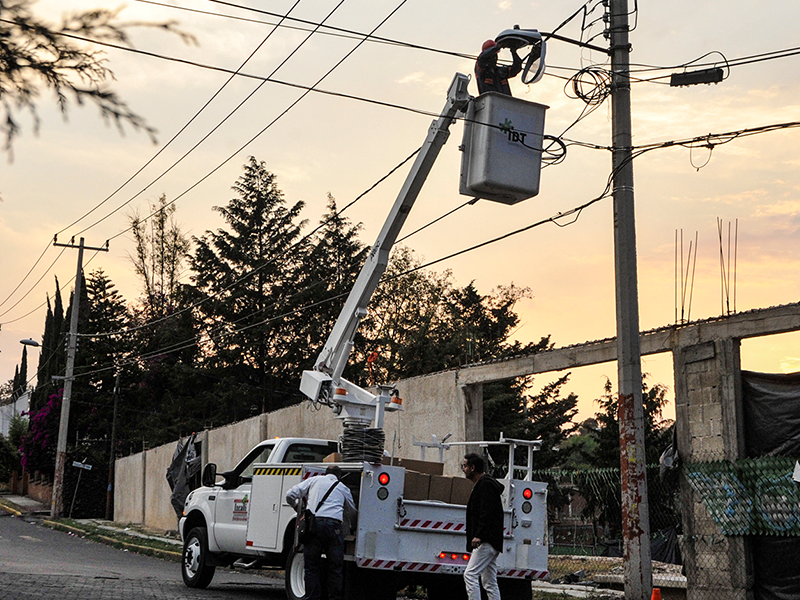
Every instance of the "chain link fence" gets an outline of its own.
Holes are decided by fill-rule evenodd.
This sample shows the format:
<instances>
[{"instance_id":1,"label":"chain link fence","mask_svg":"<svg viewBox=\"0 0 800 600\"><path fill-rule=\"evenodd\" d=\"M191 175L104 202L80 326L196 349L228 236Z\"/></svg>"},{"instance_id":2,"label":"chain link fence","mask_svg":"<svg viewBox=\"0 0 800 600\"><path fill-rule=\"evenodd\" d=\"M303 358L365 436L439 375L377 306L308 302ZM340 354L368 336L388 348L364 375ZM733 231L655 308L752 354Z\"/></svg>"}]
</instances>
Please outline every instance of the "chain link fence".
<instances>
[{"instance_id":1,"label":"chain link fence","mask_svg":"<svg viewBox=\"0 0 800 600\"><path fill-rule=\"evenodd\" d=\"M800 485L792 480L795 458L767 457L726 462L712 456L672 470L659 472L659 466L648 467L647 476L654 587L660 588L662 599L725 600L735 598L761 600L786 600L800 596ZM549 482L549 501L550 583L586 587L590 594L600 594L596 587L622 590L624 579L622 551L621 493L619 468L575 471L551 470L534 472L534 479Z\"/></svg>"}]
</instances>

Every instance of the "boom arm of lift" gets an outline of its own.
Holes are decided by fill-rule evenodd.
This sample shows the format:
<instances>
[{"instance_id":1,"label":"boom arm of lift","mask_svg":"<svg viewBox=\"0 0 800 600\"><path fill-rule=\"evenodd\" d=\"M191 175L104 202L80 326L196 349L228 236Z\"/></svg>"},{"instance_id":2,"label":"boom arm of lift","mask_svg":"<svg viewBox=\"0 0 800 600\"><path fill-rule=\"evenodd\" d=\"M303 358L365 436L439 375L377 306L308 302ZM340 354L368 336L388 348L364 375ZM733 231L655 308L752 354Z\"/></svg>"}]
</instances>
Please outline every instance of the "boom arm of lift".
<instances>
[{"instance_id":1,"label":"boom arm of lift","mask_svg":"<svg viewBox=\"0 0 800 600\"><path fill-rule=\"evenodd\" d=\"M400 404L388 406L390 388L382 388L378 397L341 377L353 346L354 337L361 319L366 315L368 304L388 264L390 251L442 147L449 136L449 129L458 114L466 110L470 97L467 90L469 77L457 72L448 91L447 103L438 119L433 121L423 145L349 295L333 329L317 359L313 369L302 372L301 390L312 402L327 404L343 418L355 419L366 424L374 422L374 427L382 427L384 409L400 409Z\"/></svg>"}]
</instances>

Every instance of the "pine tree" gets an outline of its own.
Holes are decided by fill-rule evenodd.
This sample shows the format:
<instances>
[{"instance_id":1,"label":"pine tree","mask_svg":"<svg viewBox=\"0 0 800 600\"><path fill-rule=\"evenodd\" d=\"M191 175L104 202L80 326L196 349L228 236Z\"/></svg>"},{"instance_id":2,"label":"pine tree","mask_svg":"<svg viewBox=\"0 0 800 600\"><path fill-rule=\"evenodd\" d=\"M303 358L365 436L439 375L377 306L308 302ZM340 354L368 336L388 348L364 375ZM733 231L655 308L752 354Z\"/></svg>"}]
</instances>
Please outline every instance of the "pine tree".
<instances>
[{"instance_id":1,"label":"pine tree","mask_svg":"<svg viewBox=\"0 0 800 600\"><path fill-rule=\"evenodd\" d=\"M37 381L35 389L31 396L31 410L35 411L43 407L48 401L50 395L57 392L61 386L60 382L54 382L53 376L63 376L66 363L65 338L63 334L64 320L63 302L57 277L55 283L55 289L52 308L50 296L47 296L47 311L39 356L37 371Z\"/></svg>"},{"instance_id":2,"label":"pine tree","mask_svg":"<svg viewBox=\"0 0 800 600\"><path fill-rule=\"evenodd\" d=\"M251 157L234 188L236 195L226 206L215 208L226 222L226 227L194 239L196 250L190 260L196 292L206 300L198 308L206 334L202 363L219 378L210 395L221 418L237 420L265 410L273 410L299 399L297 387L299 365L293 364L292 350L296 342L291 320L284 316L293 309L292 298L298 287L298 270L305 248L299 240L302 223L297 221L304 202L288 206L273 174L267 170L265 164Z\"/></svg>"},{"instance_id":3,"label":"pine tree","mask_svg":"<svg viewBox=\"0 0 800 600\"><path fill-rule=\"evenodd\" d=\"M19 381L16 387L17 393L17 399L27 392L28 388L27 361L27 347L23 345L22 355L19 370Z\"/></svg>"},{"instance_id":4,"label":"pine tree","mask_svg":"<svg viewBox=\"0 0 800 600\"><path fill-rule=\"evenodd\" d=\"M618 397L613 391L612 383L607 379L604 385L603 395L597 401L601 409L596 415L596 426L589 429L588 434L595 441L591 446L591 453L583 456L583 460L595 469L620 469L620 442L618 412L619 408ZM674 424L670 420L662 420L662 411L667 402L666 394L667 389L663 384L648 385L646 373L643 377L642 387L644 408L644 436L646 460L647 465L657 465L660 454L669 442ZM587 513L596 516L599 522L609 530L613 537L621 532L622 523L620 484L615 481L615 486L582 486L581 492L587 501ZM657 496L653 495L650 499L650 516L655 528L660 521L657 517L672 513L674 498L668 495Z\"/></svg>"},{"instance_id":5,"label":"pine tree","mask_svg":"<svg viewBox=\"0 0 800 600\"><path fill-rule=\"evenodd\" d=\"M301 263L298 290L290 302L298 309L290 318L295 332L293 345L289 346L290 363L299 365L303 368L310 368L332 329L360 271L368 250L359 239L360 224L352 225L349 219L338 214L336 201L329 193L326 213L322 217L319 230L310 242L310 246Z\"/></svg>"}]
</instances>

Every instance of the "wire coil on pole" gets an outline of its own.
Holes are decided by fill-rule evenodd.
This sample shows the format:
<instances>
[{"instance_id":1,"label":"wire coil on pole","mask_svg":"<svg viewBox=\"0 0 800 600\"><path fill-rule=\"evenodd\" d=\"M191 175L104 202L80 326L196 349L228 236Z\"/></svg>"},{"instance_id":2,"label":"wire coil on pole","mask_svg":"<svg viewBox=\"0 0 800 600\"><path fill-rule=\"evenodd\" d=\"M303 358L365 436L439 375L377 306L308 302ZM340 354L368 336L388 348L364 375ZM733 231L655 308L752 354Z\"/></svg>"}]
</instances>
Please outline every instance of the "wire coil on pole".
<instances>
[{"instance_id":1,"label":"wire coil on pole","mask_svg":"<svg viewBox=\"0 0 800 600\"><path fill-rule=\"evenodd\" d=\"M383 456L385 441L385 433L382 429L368 428L362 423L345 423L341 443L343 462L361 462L380 463Z\"/></svg>"}]
</instances>

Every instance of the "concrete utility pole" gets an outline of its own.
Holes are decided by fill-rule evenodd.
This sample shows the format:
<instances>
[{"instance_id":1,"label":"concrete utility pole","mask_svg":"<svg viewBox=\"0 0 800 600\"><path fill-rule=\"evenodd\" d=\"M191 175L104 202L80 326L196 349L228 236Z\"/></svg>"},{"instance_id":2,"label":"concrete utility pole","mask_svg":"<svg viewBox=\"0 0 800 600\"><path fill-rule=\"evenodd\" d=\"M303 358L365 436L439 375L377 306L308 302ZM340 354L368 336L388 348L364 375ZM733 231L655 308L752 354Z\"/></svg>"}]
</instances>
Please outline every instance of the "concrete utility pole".
<instances>
[{"instance_id":1,"label":"concrete utility pole","mask_svg":"<svg viewBox=\"0 0 800 600\"><path fill-rule=\"evenodd\" d=\"M83 283L83 253L85 249L108 252L108 243L102 248L85 247L84 238L80 238L79 245L75 246L74 239L68 244L60 244L54 241L54 246L69 248L75 248L79 249L75 285L75 290L72 301L70 328L68 343L67 362L64 380L64 388L61 407L58 439L57 446L55 472L53 484L51 508L51 518L59 518L63 512L63 504L62 500L70 406L77 342L79 308L80 302L80 293Z\"/></svg>"},{"instance_id":2,"label":"concrete utility pole","mask_svg":"<svg viewBox=\"0 0 800 600\"><path fill-rule=\"evenodd\" d=\"M609 0L612 77L612 125L614 224L619 406L624 574L625 600L651 600L652 572L648 497L647 493L640 341L639 334L638 291L632 153L629 59L629 12L627 0Z\"/></svg>"},{"instance_id":3,"label":"concrete utility pole","mask_svg":"<svg viewBox=\"0 0 800 600\"><path fill-rule=\"evenodd\" d=\"M115 466L115 455L116 433L117 417L120 386L120 371L118 365L115 381L114 394L114 400L111 441L109 456L108 481L105 518L109 521L113 519L113 513L112 509L113 499L113 493Z\"/></svg>"}]
</instances>

